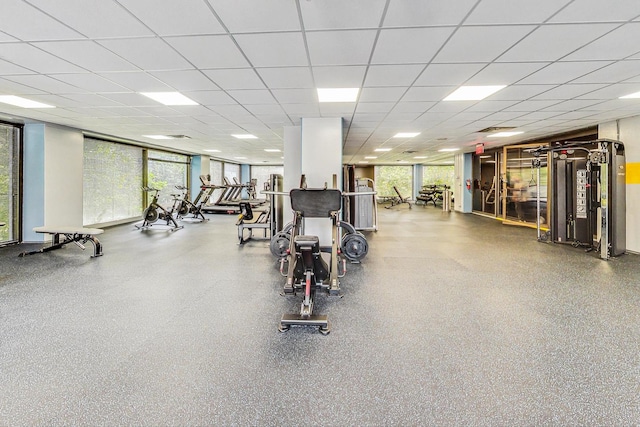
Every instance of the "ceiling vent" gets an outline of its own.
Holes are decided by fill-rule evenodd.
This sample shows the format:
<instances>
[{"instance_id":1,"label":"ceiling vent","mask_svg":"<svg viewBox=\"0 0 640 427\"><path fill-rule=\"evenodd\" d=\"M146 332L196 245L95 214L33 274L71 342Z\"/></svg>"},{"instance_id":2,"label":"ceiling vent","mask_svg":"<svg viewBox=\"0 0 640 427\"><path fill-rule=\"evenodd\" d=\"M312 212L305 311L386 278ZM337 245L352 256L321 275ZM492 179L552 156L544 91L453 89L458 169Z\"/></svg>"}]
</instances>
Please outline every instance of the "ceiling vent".
<instances>
[{"instance_id":1,"label":"ceiling vent","mask_svg":"<svg viewBox=\"0 0 640 427\"><path fill-rule=\"evenodd\" d=\"M186 135L166 135L173 139L190 139L192 138Z\"/></svg>"},{"instance_id":2,"label":"ceiling vent","mask_svg":"<svg viewBox=\"0 0 640 427\"><path fill-rule=\"evenodd\" d=\"M407 150L409 151L403 151L403 154L414 154L417 152L415 151Z\"/></svg>"}]
</instances>

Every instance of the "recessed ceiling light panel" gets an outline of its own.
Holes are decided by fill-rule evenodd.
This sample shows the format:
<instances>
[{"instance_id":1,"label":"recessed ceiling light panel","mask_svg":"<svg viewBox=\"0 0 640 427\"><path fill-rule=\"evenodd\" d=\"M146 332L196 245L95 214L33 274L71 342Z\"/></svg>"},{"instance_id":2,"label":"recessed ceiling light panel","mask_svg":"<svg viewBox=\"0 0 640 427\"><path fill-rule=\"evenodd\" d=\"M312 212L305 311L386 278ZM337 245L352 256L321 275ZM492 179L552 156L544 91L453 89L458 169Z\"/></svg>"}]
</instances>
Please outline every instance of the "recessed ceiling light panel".
<instances>
[{"instance_id":1,"label":"recessed ceiling light panel","mask_svg":"<svg viewBox=\"0 0 640 427\"><path fill-rule=\"evenodd\" d=\"M178 92L139 92L143 95L165 105L169 106L192 105L199 105L194 101Z\"/></svg>"},{"instance_id":2,"label":"recessed ceiling light panel","mask_svg":"<svg viewBox=\"0 0 640 427\"><path fill-rule=\"evenodd\" d=\"M380 152L387 152L393 150L390 148L378 148L373 151Z\"/></svg>"},{"instance_id":3,"label":"recessed ceiling light panel","mask_svg":"<svg viewBox=\"0 0 640 427\"><path fill-rule=\"evenodd\" d=\"M255 135L249 134L234 134L230 135L238 139L258 139Z\"/></svg>"},{"instance_id":4,"label":"recessed ceiling light panel","mask_svg":"<svg viewBox=\"0 0 640 427\"><path fill-rule=\"evenodd\" d=\"M401 132L394 135L393 138L412 138L417 136L420 135L420 132Z\"/></svg>"},{"instance_id":5,"label":"recessed ceiling light panel","mask_svg":"<svg viewBox=\"0 0 640 427\"><path fill-rule=\"evenodd\" d=\"M3 103L12 105L24 108L55 108L55 106L50 105L46 104L20 97L11 95L0 96L0 102Z\"/></svg>"},{"instance_id":6,"label":"recessed ceiling light panel","mask_svg":"<svg viewBox=\"0 0 640 427\"><path fill-rule=\"evenodd\" d=\"M492 134L487 135L487 137L508 137L521 134L525 132L519 131L512 131L510 132L500 132Z\"/></svg>"},{"instance_id":7,"label":"recessed ceiling light panel","mask_svg":"<svg viewBox=\"0 0 640 427\"><path fill-rule=\"evenodd\" d=\"M264 149L265 152L269 152L274 153L280 152L282 150L276 149Z\"/></svg>"},{"instance_id":8,"label":"recessed ceiling light panel","mask_svg":"<svg viewBox=\"0 0 640 427\"><path fill-rule=\"evenodd\" d=\"M622 96L618 99L633 99L640 98L640 92L637 92L623 96Z\"/></svg>"},{"instance_id":9,"label":"recessed ceiling light panel","mask_svg":"<svg viewBox=\"0 0 640 427\"><path fill-rule=\"evenodd\" d=\"M209 152L220 152L220 150L214 149L206 149L202 151Z\"/></svg>"},{"instance_id":10,"label":"recessed ceiling light panel","mask_svg":"<svg viewBox=\"0 0 640 427\"><path fill-rule=\"evenodd\" d=\"M462 86L460 87L444 99L444 101L466 101L481 100L489 96L506 87L505 85L497 85L493 86Z\"/></svg>"},{"instance_id":11,"label":"recessed ceiling light panel","mask_svg":"<svg viewBox=\"0 0 640 427\"><path fill-rule=\"evenodd\" d=\"M460 150L457 148L444 148L437 151L441 152L454 152Z\"/></svg>"},{"instance_id":12,"label":"recessed ceiling light panel","mask_svg":"<svg viewBox=\"0 0 640 427\"><path fill-rule=\"evenodd\" d=\"M366 156L363 158L368 159L377 159L377 156Z\"/></svg>"},{"instance_id":13,"label":"recessed ceiling light panel","mask_svg":"<svg viewBox=\"0 0 640 427\"><path fill-rule=\"evenodd\" d=\"M331 102L356 102L359 92L359 88L317 88L318 98L320 103Z\"/></svg>"}]
</instances>

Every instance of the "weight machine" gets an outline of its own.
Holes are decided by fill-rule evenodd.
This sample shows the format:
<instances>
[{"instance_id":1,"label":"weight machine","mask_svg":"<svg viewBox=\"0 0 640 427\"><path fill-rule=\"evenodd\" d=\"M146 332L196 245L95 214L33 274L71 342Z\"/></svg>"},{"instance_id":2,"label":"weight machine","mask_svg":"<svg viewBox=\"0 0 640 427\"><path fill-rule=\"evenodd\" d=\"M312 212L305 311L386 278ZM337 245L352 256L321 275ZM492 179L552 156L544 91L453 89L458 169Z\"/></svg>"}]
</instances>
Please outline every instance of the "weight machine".
<instances>
[{"instance_id":1,"label":"weight machine","mask_svg":"<svg viewBox=\"0 0 640 427\"><path fill-rule=\"evenodd\" d=\"M569 141L531 150L533 155L532 166L537 169L537 195L536 199L538 240L545 241L550 237L552 242L572 244L577 247L586 247L588 251L595 250L599 252L602 260L621 255L626 251L626 213L625 162L624 145L619 141L600 139L593 141ZM540 230L540 158L543 154L548 155L552 184L551 191L550 234L542 234Z\"/></svg>"}]
</instances>

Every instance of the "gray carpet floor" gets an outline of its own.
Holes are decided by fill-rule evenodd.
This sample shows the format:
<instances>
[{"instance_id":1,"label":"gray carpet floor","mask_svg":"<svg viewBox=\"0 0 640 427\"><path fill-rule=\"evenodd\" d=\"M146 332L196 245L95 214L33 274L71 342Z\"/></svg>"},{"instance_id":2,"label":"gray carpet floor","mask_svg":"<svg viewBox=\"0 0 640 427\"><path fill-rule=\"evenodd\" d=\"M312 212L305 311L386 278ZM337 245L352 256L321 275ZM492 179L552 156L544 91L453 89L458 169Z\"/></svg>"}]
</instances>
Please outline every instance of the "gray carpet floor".
<instances>
[{"instance_id":1,"label":"gray carpet floor","mask_svg":"<svg viewBox=\"0 0 640 427\"><path fill-rule=\"evenodd\" d=\"M445 213L434 207L380 209L379 232L368 232L369 256L359 265L350 265L342 283L343 298L318 297L316 312L329 315L333 331L325 337L312 328L295 327L283 334L276 330L282 313L297 311L301 297L281 297L283 282L266 241L255 240L238 246L234 216L212 215L209 223L189 224L174 234L156 230L142 232L129 225L108 228L102 238L105 256L94 259L73 245L51 252L18 259L18 253L35 245L0 247L0 426L119 425L148 426L419 426L638 425L640 416L640 256L629 254L607 262L574 247L536 242L534 230L502 225L497 221L473 215Z\"/></svg>"}]
</instances>

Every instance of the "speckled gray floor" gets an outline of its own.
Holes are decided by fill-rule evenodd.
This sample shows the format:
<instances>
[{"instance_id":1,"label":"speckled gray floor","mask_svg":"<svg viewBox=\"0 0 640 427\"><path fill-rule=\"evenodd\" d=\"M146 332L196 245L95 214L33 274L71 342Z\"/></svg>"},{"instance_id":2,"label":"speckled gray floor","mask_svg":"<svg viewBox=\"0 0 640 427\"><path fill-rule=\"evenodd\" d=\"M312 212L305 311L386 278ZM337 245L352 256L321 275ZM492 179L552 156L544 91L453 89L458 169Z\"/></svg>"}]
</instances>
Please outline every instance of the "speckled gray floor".
<instances>
[{"instance_id":1,"label":"speckled gray floor","mask_svg":"<svg viewBox=\"0 0 640 427\"><path fill-rule=\"evenodd\" d=\"M102 237L105 255L96 260L72 245L57 251L19 259L15 256L26 247L0 247L0 426L114 425L155 426L176 425L343 426L486 425L499 426L542 425L638 425L640 418L640 256L628 255L606 262L575 248L535 242L535 230L510 227L485 218L419 207L409 210L402 206L392 210L380 209L380 232L368 234L370 253L362 265L352 265L342 283L343 299L319 298L317 312L328 314L334 330L326 337L309 328L295 328L281 335L276 328L281 314L297 310L299 298L279 296L283 283L264 240L237 246L233 216L213 216L208 224L188 224L176 233L137 231L130 225L108 229Z\"/></svg>"}]
</instances>

